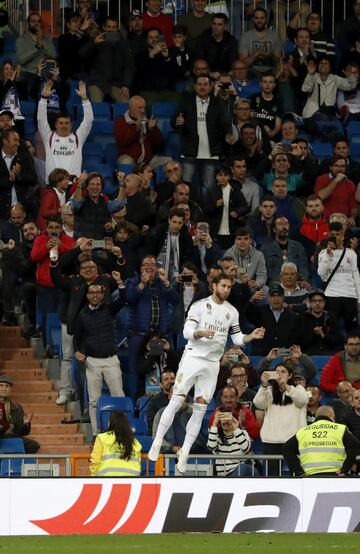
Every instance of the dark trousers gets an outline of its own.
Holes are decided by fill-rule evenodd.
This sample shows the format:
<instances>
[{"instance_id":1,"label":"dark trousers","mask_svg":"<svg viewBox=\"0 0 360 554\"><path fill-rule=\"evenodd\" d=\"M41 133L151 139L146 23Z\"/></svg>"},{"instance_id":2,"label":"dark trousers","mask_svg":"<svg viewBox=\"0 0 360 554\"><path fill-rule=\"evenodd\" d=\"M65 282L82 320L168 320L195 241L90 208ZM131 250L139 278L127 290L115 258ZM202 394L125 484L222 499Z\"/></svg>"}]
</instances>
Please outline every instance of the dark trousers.
<instances>
[{"instance_id":1,"label":"dark trousers","mask_svg":"<svg viewBox=\"0 0 360 554\"><path fill-rule=\"evenodd\" d=\"M145 337L144 335L138 335L134 334L128 336L128 372L123 376L124 380L124 389L126 396L130 396L135 403L137 398L139 377L138 376L138 362L139 354L144 345Z\"/></svg>"},{"instance_id":2,"label":"dark trousers","mask_svg":"<svg viewBox=\"0 0 360 554\"><path fill-rule=\"evenodd\" d=\"M268 461L264 461L264 474L268 476L280 476L281 474L280 466L281 462L280 460L270 460ZM283 444L275 443L263 443L263 453L266 457L266 455L282 455L283 453L282 448L283 450Z\"/></svg>"},{"instance_id":3,"label":"dark trousers","mask_svg":"<svg viewBox=\"0 0 360 554\"><path fill-rule=\"evenodd\" d=\"M339 297L326 297L326 308L336 316L336 319L343 318L346 330L348 332L356 331L357 325L357 299L353 298Z\"/></svg>"}]
</instances>

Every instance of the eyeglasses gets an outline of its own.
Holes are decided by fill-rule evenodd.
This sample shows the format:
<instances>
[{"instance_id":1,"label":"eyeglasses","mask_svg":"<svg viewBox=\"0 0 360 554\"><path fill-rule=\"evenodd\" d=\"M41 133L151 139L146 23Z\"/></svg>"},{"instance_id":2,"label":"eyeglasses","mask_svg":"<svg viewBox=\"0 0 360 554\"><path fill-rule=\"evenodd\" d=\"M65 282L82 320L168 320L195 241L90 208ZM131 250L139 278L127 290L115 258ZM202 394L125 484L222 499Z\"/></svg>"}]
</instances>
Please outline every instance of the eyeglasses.
<instances>
[{"instance_id":1,"label":"eyeglasses","mask_svg":"<svg viewBox=\"0 0 360 554\"><path fill-rule=\"evenodd\" d=\"M347 343L347 346L356 347L360 347L360 343Z\"/></svg>"}]
</instances>

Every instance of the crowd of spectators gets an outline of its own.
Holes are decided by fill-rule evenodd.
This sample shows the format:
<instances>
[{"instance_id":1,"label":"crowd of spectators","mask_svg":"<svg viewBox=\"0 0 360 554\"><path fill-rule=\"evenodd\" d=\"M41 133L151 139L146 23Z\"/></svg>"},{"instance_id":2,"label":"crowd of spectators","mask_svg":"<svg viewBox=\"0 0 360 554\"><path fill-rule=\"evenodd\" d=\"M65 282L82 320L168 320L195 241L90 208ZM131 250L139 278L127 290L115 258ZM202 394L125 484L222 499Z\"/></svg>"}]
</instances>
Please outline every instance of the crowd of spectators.
<instances>
[{"instance_id":1,"label":"crowd of spectators","mask_svg":"<svg viewBox=\"0 0 360 554\"><path fill-rule=\"evenodd\" d=\"M18 305L26 315L25 337L40 336L47 347L46 322L49 313L57 313L62 325L61 379L58 405L78 397L84 413L83 382L87 377L90 419L94 436L98 434L96 410L104 378L113 396L130 396L134 403L154 389L157 394L148 398L148 432L154 434L163 408L167 405L185 341L182 330L190 305L212 293L212 280L222 272L232 279L229 301L237 310L244 333L263 326L266 334L245 353L231 346L222 358L216 394L217 406L194 446L194 451L251 453L252 441L261 437L265 454L279 454L283 443L311 419L320 403L332 403L336 416L360 436L360 333L358 315L360 304L359 250L360 158L354 154L349 125L360 120L359 68L360 60L360 0L352 0L353 15L340 24L336 42L321 21L316 2L291 2L288 26L283 0L269 3L269 13L259 4L247 12L252 21L240 36L231 35L225 13L207 13L205 0L191 0L189 11L175 22L161 11L161 0L145 0L144 12L134 9L120 26L117 15L96 14L90 0L78 0L75 11L66 10L65 32L58 37L56 50L52 38L45 33L39 12L29 13L26 32L16 39L16 60L5 60L0 77L0 125L2 148L0 167L0 212L3 325L15 325ZM100 172L84 172L84 146L91 136L95 106L102 102L128 104L114 122L113 139L117 151L112 188ZM188 398L164 442L162 451L175 453L181 443L192 407ZM36 136L26 136L21 108L23 99L35 101ZM175 104L167 132L151 109L158 101ZM248 466L216 465L218 475L247 474ZM318 383L311 356L329 356ZM317 157L317 145L328 144L332 155ZM73 360L77 360L77 383L70 378Z\"/></svg>"}]
</instances>

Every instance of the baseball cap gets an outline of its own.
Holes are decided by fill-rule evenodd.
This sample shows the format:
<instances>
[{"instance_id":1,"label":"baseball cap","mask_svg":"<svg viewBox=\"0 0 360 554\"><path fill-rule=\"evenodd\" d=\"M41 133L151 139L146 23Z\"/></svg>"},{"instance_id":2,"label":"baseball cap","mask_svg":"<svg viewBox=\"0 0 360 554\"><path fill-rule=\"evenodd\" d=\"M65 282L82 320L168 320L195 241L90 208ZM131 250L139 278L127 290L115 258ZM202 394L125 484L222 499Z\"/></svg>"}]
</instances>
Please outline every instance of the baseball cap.
<instances>
[{"instance_id":1,"label":"baseball cap","mask_svg":"<svg viewBox=\"0 0 360 554\"><path fill-rule=\"evenodd\" d=\"M269 293L267 294L272 295L277 294L283 296L284 296L284 290L280 283L276 282L269 287Z\"/></svg>"},{"instance_id":2,"label":"baseball cap","mask_svg":"<svg viewBox=\"0 0 360 554\"><path fill-rule=\"evenodd\" d=\"M138 10L133 10L130 12L129 21L130 21L136 17L140 17L142 18L144 17L142 12Z\"/></svg>"},{"instance_id":3,"label":"baseball cap","mask_svg":"<svg viewBox=\"0 0 360 554\"><path fill-rule=\"evenodd\" d=\"M0 111L0 116L3 115L7 115L13 119L14 118L14 114L9 110L5 110L7 109Z\"/></svg>"},{"instance_id":4,"label":"baseball cap","mask_svg":"<svg viewBox=\"0 0 360 554\"><path fill-rule=\"evenodd\" d=\"M0 383L6 383L8 384L13 385L13 382L9 375L3 374L5 375L0 375Z\"/></svg>"}]
</instances>

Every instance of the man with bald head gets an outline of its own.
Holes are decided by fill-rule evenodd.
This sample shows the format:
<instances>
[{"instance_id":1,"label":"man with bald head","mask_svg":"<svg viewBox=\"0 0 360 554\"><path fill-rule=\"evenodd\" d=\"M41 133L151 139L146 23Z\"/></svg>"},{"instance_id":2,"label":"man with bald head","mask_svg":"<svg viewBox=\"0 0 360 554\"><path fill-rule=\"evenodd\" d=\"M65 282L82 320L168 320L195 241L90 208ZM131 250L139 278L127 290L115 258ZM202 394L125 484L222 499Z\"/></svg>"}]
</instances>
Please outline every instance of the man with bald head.
<instances>
[{"instance_id":1,"label":"man with bald head","mask_svg":"<svg viewBox=\"0 0 360 554\"><path fill-rule=\"evenodd\" d=\"M128 175L120 185L119 197L122 201L126 201L126 220L138 226L140 230L145 226L150 226L154 222L155 214L155 208L148 201L140 190L141 180L139 175L132 173Z\"/></svg>"},{"instance_id":2,"label":"man with bald head","mask_svg":"<svg viewBox=\"0 0 360 554\"><path fill-rule=\"evenodd\" d=\"M343 424L335 423L335 414L332 406L321 406L316 410L315 421L311 424L301 429L283 445L283 453L291 471L297 476L346 476L355 462L357 456L360 452L360 442Z\"/></svg>"},{"instance_id":3,"label":"man with bald head","mask_svg":"<svg viewBox=\"0 0 360 554\"><path fill-rule=\"evenodd\" d=\"M146 109L146 103L144 98L140 96L132 96L129 101L129 108L124 115L117 118L114 127L114 133L118 151L118 163L125 164L138 164L143 163L150 164L152 168L162 165L168 162L171 158L164 156L153 155L153 151L162 147L164 138L157 124L157 119L152 115L147 118Z\"/></svg>"}]
</instances>

